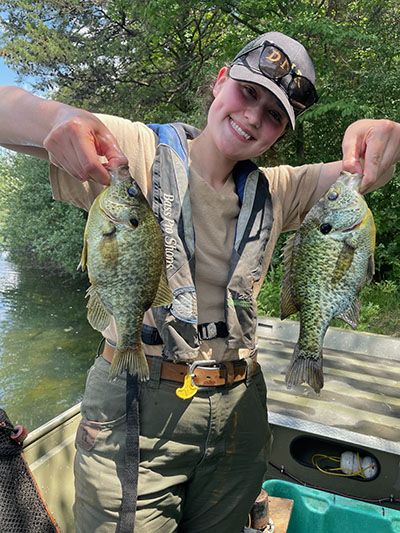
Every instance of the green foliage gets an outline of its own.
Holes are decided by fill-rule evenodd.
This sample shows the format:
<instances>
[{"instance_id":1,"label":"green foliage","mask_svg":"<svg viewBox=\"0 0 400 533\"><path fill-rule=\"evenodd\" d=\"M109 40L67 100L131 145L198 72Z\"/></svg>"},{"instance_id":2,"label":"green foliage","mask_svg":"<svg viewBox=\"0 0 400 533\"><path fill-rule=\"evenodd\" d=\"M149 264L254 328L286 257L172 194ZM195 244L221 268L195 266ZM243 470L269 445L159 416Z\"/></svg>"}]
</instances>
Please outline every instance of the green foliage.
<instances>
[{"instance_id":1,"label":"green foliage","mask_svg":"<svg viewBox=\"0 0 400 533\"><path fill-rule=\"evenodd\" d=\"M281 264L275 268L271 266L268 272L257 299L258 309L259 314L268 316L279 317L280 315L280 299L282 276L283 270Z\"/></svg>"},{"instance_id":2,"label":"green foliage","mask_svg":"<svg viewBox=\"0 0 400 533\"><path fill-rule=\"evenodd\" d=\"M312 134L305 143L298 139L294 154L301 160L325 155L335 159L341 135L351 121L361 116L386 116L396 119L399 113L400 88L398 83L399 53L399 7L396 2L331 0L319 2L308 0L287 3L276 0L267 3L256 0L206 0L129 2L125 0L96 0L88 3L75 0L5 0L0 8L3 20L2 44L5 60L22 76L29 74L37 76L39 87L72 104L142 120L168 120L196 118L202 102L197 90L208 79L216 75L220 66L232 59L240 47L257 35L271 29L285 32L301 40L308 47L316 65L321 102L303 119L312 125ZM328 137L333 150L326 151ZM326 129L326 124L330 125L330 136Z\"/></svg>"},{"instance_id":3,"label":"green foliage","mask_svg":"<svg viewBox=\"0 0 400 533\"><path fill-rule=\"evenodd\" d=\"M373 192L366 197L370 208L373 213L377 230L377 241L375 255L375 261L376 269L375 278L377 281L386 280L392 280L400 288L400 240L399 236L400 220L400 174L398 171L396 175L385 187Z\"/></svg>"},{"instance_id":4,"label":"green foliage","mask_svg":"<svg viewBox=\"0 0 400 533\"><path fill-rule=\"evenodd\" d=\"M19 154L10 157L3 156L0 160L0 212L4 214L0 228L0 237L3 241L4 247L10 251L11 258L16 262L31 263L36 266L57 272L67 272L73 276L77 275L76 267L79 262L85 221L85 213L67 204L53 201L48 176L48 164L44 161Z\"/></svg>"}]
</instances>

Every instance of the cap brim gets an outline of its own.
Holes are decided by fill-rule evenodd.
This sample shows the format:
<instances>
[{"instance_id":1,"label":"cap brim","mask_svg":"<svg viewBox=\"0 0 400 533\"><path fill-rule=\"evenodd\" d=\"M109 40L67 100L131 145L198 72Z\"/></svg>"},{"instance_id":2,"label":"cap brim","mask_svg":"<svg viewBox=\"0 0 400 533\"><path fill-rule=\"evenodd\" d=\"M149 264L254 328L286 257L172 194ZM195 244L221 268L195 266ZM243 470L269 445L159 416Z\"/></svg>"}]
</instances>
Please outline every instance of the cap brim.
<instances>
[{"instance_id":1,"label":"cap brim","mask_svg":"<svg viewBox=\"0 0 400 533\"><path fill-rule=\"evenodd\" d=\"M262 86L272 93L280 102L288 115L289 121L293 130L295 129L295 116L293 108L290 103L285 92L273 81L261 74L258 74L252 71L244 65L235 64L230 67L229 76L236 81L247 81Z\"/></svg>"}]
</instances>

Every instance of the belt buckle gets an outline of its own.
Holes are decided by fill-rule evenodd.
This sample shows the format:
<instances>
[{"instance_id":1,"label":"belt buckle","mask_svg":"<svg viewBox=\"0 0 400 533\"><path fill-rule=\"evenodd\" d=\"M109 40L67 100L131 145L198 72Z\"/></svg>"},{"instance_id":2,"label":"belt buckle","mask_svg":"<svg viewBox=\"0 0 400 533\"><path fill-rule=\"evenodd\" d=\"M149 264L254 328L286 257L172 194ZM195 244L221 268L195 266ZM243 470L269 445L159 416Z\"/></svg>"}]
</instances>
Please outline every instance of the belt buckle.
<instances>
[{"instance_id":1,"label":"belt buckle","mask_svg":"<svg viewBox=\"0 0 400 533\"><path fill-rule=\"evenodd\" d=\"M201 386L196 385L193 378L195 377L194 372L195 368L201 366L207 368L208 365L216 364L216 360L196 360L188 366L188 370L184 380L184 385L176 390L176 394L179 398L184 399L189 399L193 397Z\"/></svg>"}]
</instances>

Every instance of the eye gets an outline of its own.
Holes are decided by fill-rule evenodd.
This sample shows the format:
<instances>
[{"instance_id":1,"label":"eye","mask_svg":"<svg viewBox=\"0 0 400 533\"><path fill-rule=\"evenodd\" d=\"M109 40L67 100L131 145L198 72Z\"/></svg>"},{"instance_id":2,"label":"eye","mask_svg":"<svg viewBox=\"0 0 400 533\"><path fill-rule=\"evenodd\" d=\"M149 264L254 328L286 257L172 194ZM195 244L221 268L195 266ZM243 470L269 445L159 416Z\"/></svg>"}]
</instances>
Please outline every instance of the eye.
<instances>
[{"instance_id":1,"label":"eye","mask_svg":"<svg viewBox=\"0 0 400 533\"><path fill-rule=\"evenodd\" d=\"M253 98L256 98L257 94L255 89L254 88L254 87L247 85L245 85L244 88L247 93Z\"/></svg>"},{"instance_id":2,"label":"eye","mask_svg":"<svg viewBox=\"0 0 400 533\"><path fill-rule=\"evenodd\" d=\"M329 192L327 198L331 201L335 201L339 196L339 192L337 190L333 190Z\"/></svg>"},{"instance_id":3,"label":"eye","mask_svg":"<svg viewBox=\"0 0 400 533\"><path fill-rule=\"evenodd\" d=\"M283 122L282 121L282 117L280 113L273 109L269 111L270 116L274 119L273 120L279 123Z\"/></svg>"},{"instance_id":4,"label":"eye","mask_svg":"<svg viewBox=\"0 0 400 533\"><path fill-rule=\"evenodd\" d=\"M137 218L133 217L129 220L129 221L131 225L133 228L137 228L139 224L139 220Z\"/></svg>"},{"instance_id":5,"label":"eye","mask_svg":"<svg viewBox=\"0 0 400 533\"><path fill-rule=\"evenodd\" d=\"M137 194L137 190L135 188L131 187L130 186L127 190L129 196L131 197L135 197Z\"/></svg>"},{"instance_id":6,"label":"eye","mask_svg":"<svg viewBox=\"0 0 400 533\"><path fill-rule=\"evenodd\" d=\"M323 234L327 234L332 230L332 226L328 223L323 223L320 227L320 232Z\"/></svg>"}]
</instances>

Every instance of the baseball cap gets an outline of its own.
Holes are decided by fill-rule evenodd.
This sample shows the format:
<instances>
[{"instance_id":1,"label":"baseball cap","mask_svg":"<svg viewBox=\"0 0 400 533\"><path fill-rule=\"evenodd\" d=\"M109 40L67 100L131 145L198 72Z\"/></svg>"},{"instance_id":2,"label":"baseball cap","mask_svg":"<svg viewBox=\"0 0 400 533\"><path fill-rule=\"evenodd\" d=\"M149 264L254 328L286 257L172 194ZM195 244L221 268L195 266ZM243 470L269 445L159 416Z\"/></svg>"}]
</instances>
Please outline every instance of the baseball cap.
<instances>
[{"instance_id":1,"label":"baseball cap","mask_svg":"<svg viewBox=\"0 0 400 533\"><path fill-rule=\"evenodd\" d=\"M300 110L297 106L293 106L293 99L289 98L289 90L296 74L307 79L315 97L312 103L316 101L317 95L314 87L315 79L315 72L313 64L304 46L294 39L279 32L268 32L261 35L246 45L236 56L230 66L229 75L232 79L239 81L246 81L260 85L270 91L278 100L282 105L288 116L292 129L295 129L295 118L310 105L302 106L304 108ZM276 45L280 50L284 52L290 61L290 66L292 70L278 79L270 77L262 72L259 67L260 61L260 57L264 49L263 44L266 42L272 45Z\"/></svg>"}]
</instances>

